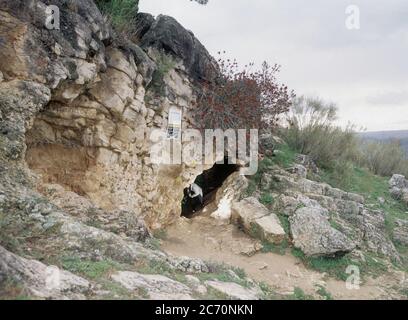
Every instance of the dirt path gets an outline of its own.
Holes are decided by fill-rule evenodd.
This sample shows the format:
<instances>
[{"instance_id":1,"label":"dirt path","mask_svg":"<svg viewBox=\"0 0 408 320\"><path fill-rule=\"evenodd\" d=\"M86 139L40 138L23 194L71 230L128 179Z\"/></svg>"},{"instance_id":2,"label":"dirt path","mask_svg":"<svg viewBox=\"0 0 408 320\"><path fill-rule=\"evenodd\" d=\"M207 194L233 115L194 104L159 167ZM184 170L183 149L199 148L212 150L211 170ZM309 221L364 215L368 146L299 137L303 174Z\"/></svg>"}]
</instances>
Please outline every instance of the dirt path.
<instances>
[{"instance_id":1,"label":"dirt path","mask_svg":"<svg viewBox=\"0 0 408 320\"><path fill-rule=\"evenodd\" d=\"M248 276L258 281L266 282L280 294L291 294L296 286L308 294L318 297L316 293L316 285L323 285L335 299L380 299L389 298L385 288L380 285L384 282L378 278L374 280L370 279L357 290L348 290L344 282L329 278L323 274L306 269L302 262L290 254L282 255L271 253L257 253L250 257L242 253L253 252L259 244L234 226L229 224L223 224L212 218L206 213L191 219L181 218L179 222L167 229L167 236L162 245L163 250L174 255L195 257L210 261L228 264L245 270Z\"/></svg>"}]
</instances>

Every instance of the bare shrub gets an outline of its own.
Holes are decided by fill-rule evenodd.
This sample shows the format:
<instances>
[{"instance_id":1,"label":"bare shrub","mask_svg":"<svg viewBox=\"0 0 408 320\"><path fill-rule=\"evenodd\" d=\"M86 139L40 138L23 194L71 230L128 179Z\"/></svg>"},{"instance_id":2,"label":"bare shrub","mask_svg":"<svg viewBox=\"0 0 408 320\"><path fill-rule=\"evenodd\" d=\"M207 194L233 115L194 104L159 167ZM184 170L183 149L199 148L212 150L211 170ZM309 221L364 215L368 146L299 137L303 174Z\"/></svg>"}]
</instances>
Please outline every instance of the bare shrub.
<instances>
[{"instance_id":1,"label":"bare shrub","mask_svg":"<svg viewBox=\"0 0 408 320\"><path fill-rule=\"evenodd\" d=\"M287 127L281 131L283 137L290 147L300 153L309 155L320 167L327 168L332 168L339 165L338 163L358 159L358 152L357 141L354 134L355 127L351 125L344 129L335 125L337 110L336 106L331 103L327 103L318 98L300 97L296 98L290 111L287 116Z\"/></svg>"},{"instance_id":2,"label":"bare shrub","mask_svg":"<svg viewBox=\"0 0 408 320\"><path fill-rule=\"evenodd\" d=\"M360 148L361 152L358 161L360 165L366 167L375 174L383 176L390 176L394 174L402 174L408 177L408 160L404 151L401 146L399 141L395 140L396 141L385 142L361 141Z\"/></svg>"}]
</instances>

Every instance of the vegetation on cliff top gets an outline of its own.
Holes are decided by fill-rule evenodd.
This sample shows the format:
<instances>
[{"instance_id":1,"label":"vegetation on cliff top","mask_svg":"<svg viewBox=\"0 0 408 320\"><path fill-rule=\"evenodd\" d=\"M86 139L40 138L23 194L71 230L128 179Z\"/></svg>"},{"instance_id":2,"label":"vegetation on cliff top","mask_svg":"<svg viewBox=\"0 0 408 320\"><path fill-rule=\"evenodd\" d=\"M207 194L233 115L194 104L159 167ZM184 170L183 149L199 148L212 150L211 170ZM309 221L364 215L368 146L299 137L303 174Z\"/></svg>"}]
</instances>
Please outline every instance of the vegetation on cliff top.
<instances>
[{"instance_id":1,"label":"vegetation on cliff top","mask_svg":"<svg viewBox=\"0 0 408 320\"><path fill-rule=\"evenodd\" d=\"M105 15L110 19L113 26L119 30L123 30L129 22L131 20L137 15L138 9L139 0L96 0L95 2L100 10Z\"/></svg>"}]
</instances>

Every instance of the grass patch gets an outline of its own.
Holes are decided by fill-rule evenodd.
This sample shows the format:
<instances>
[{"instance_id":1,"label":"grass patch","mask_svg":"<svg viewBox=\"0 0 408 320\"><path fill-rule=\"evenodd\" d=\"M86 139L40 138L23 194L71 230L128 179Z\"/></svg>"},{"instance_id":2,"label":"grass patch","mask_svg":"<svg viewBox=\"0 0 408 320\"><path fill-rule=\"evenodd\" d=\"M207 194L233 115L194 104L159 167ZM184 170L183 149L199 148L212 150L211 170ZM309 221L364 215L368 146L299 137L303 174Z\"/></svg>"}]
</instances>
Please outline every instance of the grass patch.
<instances>
[{"instance_id":1,"label":"grass patch","mask_svg":"<svg viewBox=\"0 0 408 320\"><path fill-rule=\"evenodd\" d=\"M407 220L407 214L408 208L403 203L392 198L389 191L389 186L388 184L389 178L376 175L370 172L369 170L357 167L353 167L350 176L350 183L344 186L339 186L333 178L333 173L331 173L326 170L322 170L320 177L321 180L335 187L339 187L348 192L360 194L364 196L367 204L374 209L381 210L386 213L385 219L386 228L391 239L392 237L392 233L395 226L395 220L400 219ZM386 202L381 203L377 200L382 197Z\"/></svg>"},{"instance_id":2,"label":"grass patch","mask_svg":"<svg viewBox=\"0 0 408 320\"><path fill-rule=\"evenodd\" d=\"M290 299L295 300L314 300L313 296L309 295L306 294L301 288L297 287L294 288L294 292L290 297Z\"/></svg>"},{"instance_id":3,"label":"grass patch","mask_svg":"<svg viewBox=\"0 0 408 320\"><path fill-rule=\"evenodd\" d=\"M173 57L163 52L158 52L156 62L157 67L153 74L152 79L146 91L151 91L158 95L165 95L165 85L164 78L171 70L175 68L176 64Z\"/></svg>"},{"instance_id":4,"label":"grass patch","mask_svg":"<svg viewBox=\"0 0 408 320\"><path fill-rule=\"evenodd\" d=\"M212 262L207 264L211 272L207 273L202 273L196 276L202 281L217 280L223 282L231 282L236 283L242 286L247 288L251 287L251 283L248 282L246 273L244 269L240 268L231 267L221 263Z\"/></svg>"},{"instance_id":5,"label":"grass patch","mask_svg":"<svg viewBox=\"0 0 408 320\"><path fill-rule=\"evenodd\" d=\"M270 242L263 242L261 251L264 253L268 253L268 252L284 255L286 254L288 247L289 249L289 244L287 239L285 239L279 244L274 244Z\"/></svg>"},{"instance_id":6,"label":"grass patch","mask_svg":"<svg viewBox=\"0 0 408 320\"><path fill-rule=\"evenodd\" d=\"M263 294L261 298L263 300L275 300L279 299L279 297L276 293L267 283L263 282L259 282L258 285L261 290Z\"/></svg>"},{"instance_id":7,"label":"grass patch","mask_svg":"<svg viewBox=\"0 0 408 320\"><path fill-rule=\"evenodd\" d=\"M260 198L260 203L261 203L266 206L273 204L274 200L271 194L269 193L263 193Z\"/></svg>"},{"instance_id":8,"label":"grass patch","mask_svg":"<svg viewBox=\"0 0 408 320\"><path fill-rule=\"evenodd\" d=\"M283 229L284 229L286 235L288 235L290 232L290 226L289 217L283 214L279 214L277 215L279 219Z\"/></svg>"},{"instance_id":9,"label":"grass patch","mask_svg":"<svg viewBox=\"0 0 408 320\"><path fill-rule=\"evenodd\" d=\"M282 167L287 168L291 167L294 163L297 152L290 147L290 146L286 144L282 144L278 146L276 154L272 161L276 164Z\"/></svg>"},{"instance_id":10,"label":"grass patch","mask_svg":"<svg viewBox=\"0 0 408 320\"><path fill-rule=\"evenodd\" d=\"M124 300L145 298L149 298L147 291L143 288L137 288L137 290L130 291L118 283L108 280L103 280L100 282L103 290L110 292L105 295L102 295L101 300Z\"/></svg>"},{"instance_id":11,"label":"grass patch","mask_svg":"<svg viewBox=\"0 0 408 320\"><path fill-rule=\"evenodd\" d=\"M139 263L136 267L137 271L144 274L159 274L167 276L172 277L174 276L175 272L169 264L164 261L156 260L151 260L147 261L143 261Z\"/></svg>"},{"instance_id":12,"label":"grass patch","mask_svg":"<svg viewBox=\"0 0 408 320\"><path fill-rule=\"evenodd\" d=\"M103 14L109 17L113 26L119 31L125 31L128 25L129 25L129 21L133 20L138 12L138 6L139 0L96 0L95 2L98 7Z\"/></svg>"},{"instance_id":13,"label":"grass patch","mask_svg":"<svg viewBox=\"0 0 408 320\"><path fill-rule=\"evenodd\" d=\"M269 171L274 165L278 165L285 168L292 166L295 160L296 152L289 147L287 144L282 144L277 147L276 151L276 156L270 158L266 157L258 162L258 170L256 174L248 177L249 183L247 189L244 194L247 196L253 195L258 188L261 182L262 177L264 173ZM267 204L271 204L273 201L272 197L269 197L267 191L261 197L261 202L263 196ZM270 186L267 187L265 191L269 190Z\"/></svg>"},{"instance_id":14,"label":"grass patch","mask_svg":"<svg viewBox=\"0 0 408 320\"><path fill-rule=\"evenodd\" d=\"M323 300L333 300L333 299L332 295L328 292L326 288L320 285L317 286L318 288L316 292L318 294L323 298L325 299Z\"/></svg>"},{"instance_id":15,"label":"grass patch","mask_svg":"<svg viewBox=\"0 0 408 320\"><path fill-rule=\"evenodd\" d=\"M62 267L67 270L75 274L79 274L85 277L93 280L102 278L111 273L117 270L122 269L120 264L111 260L92 261L75 257L63 257L62 260Z\"/></svg>"},{"instance_id":16,"label":"grass patch","mask_svg":"<svg viewBox=\"0 0 408 320\"><path fill-rule=\"evenodd\" d=\"M31 297L24 291L26 291L21 285L18 281L10 278L5 278L7 279L3 279L1 284L0 285L0 300L31 300Z\"/></svg>"},{"instance_id":17,"label":"grass patch","mask_svg":"<svg viewBox=\"0 0 408 320\"><path fill-rule=\"evenodd\" d=\"M367 254L364 256L364 260L356 260L347 255L340 257L307 257L300 249L292 248L292 254L299 259L309 268L315 270L321 273L325 273L334 278L344 281L346 281L350 275L346 271L348 266L358 266L362 280L368 276L376 277L388 270L386 265L379 257L375 257L371 254Z\"/></svg>"}]
</instances>

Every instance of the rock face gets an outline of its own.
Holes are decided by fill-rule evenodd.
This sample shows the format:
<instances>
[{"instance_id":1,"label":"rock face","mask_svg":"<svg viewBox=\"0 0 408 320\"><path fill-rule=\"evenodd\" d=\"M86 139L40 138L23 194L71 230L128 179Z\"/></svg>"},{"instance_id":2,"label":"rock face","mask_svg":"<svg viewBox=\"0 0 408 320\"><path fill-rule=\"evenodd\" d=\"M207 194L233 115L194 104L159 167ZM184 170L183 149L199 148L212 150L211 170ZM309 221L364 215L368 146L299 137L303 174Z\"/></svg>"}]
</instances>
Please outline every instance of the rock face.
<instances>
[{"instance_id":1,"label":"rock face","mask_svg":"<svg viewBox=\"0 0 408 320\"><path fill-rule=\"evenodd\" d=\"M401 200L404 204L408 205L408 181L403 175L395 174L394 174L390 180L389 183L391 196L395 199L397 200Z\"/></svg>"},{"instance_id":2,"label":"rock face","mask_svg":"<svg viewBox=\"0 0 408 320\"><path fill-rule=\"evenodd\" d=\"M122 271L112 275L112 279L122 285L129 290L144 290L147 292L148 298L155 300L187 300L191 299L191 294L192 292L190 288L183 284L161 275L145 275L134 272Z\"/></svg>"},{"instance_id":3,"label":"rock face","mask_svg":"<svg viewBox=\"0 0 408 320\"><path fill-rule=\"evenodd\" d=\"M351 241L341 232L331 227L326 214L321 209L303 207L297 210L294 215L289 218L291 234L293 238L294 246L300 249L308 256L332 256L341 255L350 252L355 248L355 244Z\"/></svg>"},{"instance_id":4,"label":"rock face","mask_svg":"<svg viewBox=\"0 0 408 320\"><path fill-rule=\"evenodd\" d=\"M262 240L277 244L282 242L285 237L285 233L277 216L271 212L254 197L249 197L238 202L234 202L232 206L232 214L231 219L233 223L241 227L245 232Z\"/></svg>"},{"instance_id":5,"label":"rock face","mask_svg":"<svg viewBox=\"0 0 408 320\"><path fill-rule=\"evenodd\" d=\"M365 199L360 195L333 188L326 184L313 181L304 178L296 172L291 173L278 167L274 167L265 173L261 180L269 181L266 185L268 189L276 190L275 199L273 206L273 211L289 216L291 232L296 247L303 249L306 255L321 256L340 254L352 250L355 246L399 261L399 255L385 228L385 212L378 210L374 210L370 207L364 205Z\"/></svg>"},{"instance_id":6,"label":"rock face","mask_svg":"<svg viewBox=\"0 0 408 320\"><path fill-rule=\"evenodd\" d=\"M37 0L2 1L0 36L4 43L0 52L0 70L3 80L0 84L1 130L0 144L7 159L21 161L22 167L29 168L38 175L37 184L59 184L66 190L88 198L97 206L108 212L114 211L129 212L144 219L150 228L159 228L174 221L180 214L180 204L183 197L183 191L206 167L198 163L194 166L159 164L152 163L149 150L157 142L150 139L152 130L166 131L169 111L173 107L182 112L182 129L194 127L192 114L196 103L191 80L204 77L205 66L211 59L208 53L195 37L170 17L161 16L155 22L143 15L142 48L118 35L114 40L111 29L92 0L74 1L76 5L68 5L62 0L52 2L60 9L61 25L60 31L45 28L47 5ZM155 49L164 49L173 56L174 64L159 82L161 94L150 89L154 71L161 62L160 53Z\"/></svg>"},{"instance_id":7,"label":"rock face","mask_svg":"<svg viewBox=\"0 0 408 320\"><path fill-rule=\"evenodd\" d=\"M27 293L37 297L47 299L84 299L86 294L90 289L90 283L86 280L66 271L62 270L54 266L47 266L40 262L19 257L0 246L0 287L7 282L17 282Z\"/></svg>"},{"instance_id":8,"label":"rock face","mask_svg":"<svg viewBox=\"0 0 408 320\"><path fill-rule=\"evenodd\" d=\"M141 46L144 48L155 48L179 57L183 61L188 73L192 75L195 80L208 80L215 68L216 64L214 60L202 44L197 40L192 32L185 29L173 18L168 16L159 15L154 22L143 14L143 27L138 27L142 29Z\"/></svg>"},{"instance_id":9,"label":"rock face","mask_svg":"<svg viewBox=\"0 0 408 320\"><path fill-rule=\"evenodd\" d=\"M229 282L211 281L206 281L205 284L210 287L224 294L229 298L235 300L259 300L261 293L259 289L253 288L251 289L245 288L238 284Z\"/></svg>"},{"instance_id":10,"label":"rock face","mask_svg":"<svg viewBox=\"0 0 408 320\"><path fill-rule=\"evenodd\" d=\"M407 246L408 244L408 221L399 219L397 219L396 222L396 226L393 231L394 235L394 240L395 240L401 244Z\"/></svg>"}]
</instances>

